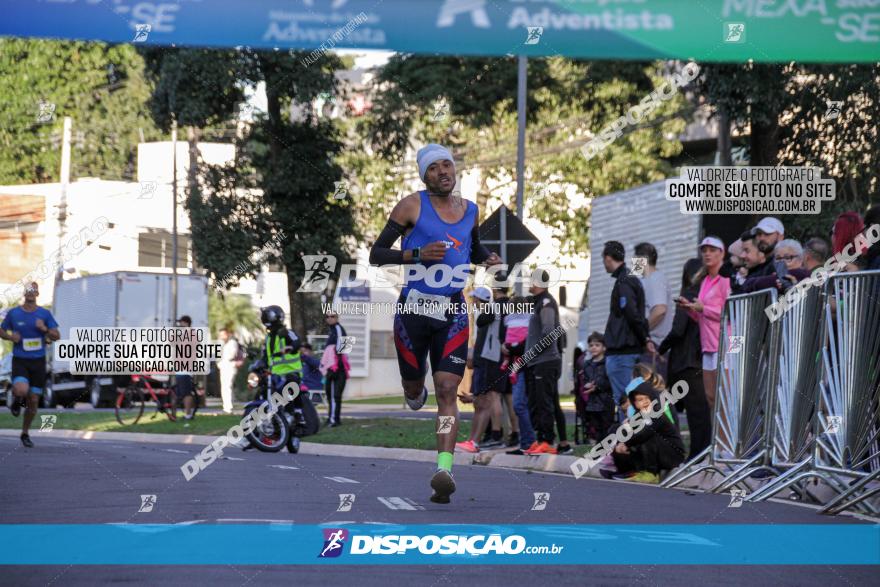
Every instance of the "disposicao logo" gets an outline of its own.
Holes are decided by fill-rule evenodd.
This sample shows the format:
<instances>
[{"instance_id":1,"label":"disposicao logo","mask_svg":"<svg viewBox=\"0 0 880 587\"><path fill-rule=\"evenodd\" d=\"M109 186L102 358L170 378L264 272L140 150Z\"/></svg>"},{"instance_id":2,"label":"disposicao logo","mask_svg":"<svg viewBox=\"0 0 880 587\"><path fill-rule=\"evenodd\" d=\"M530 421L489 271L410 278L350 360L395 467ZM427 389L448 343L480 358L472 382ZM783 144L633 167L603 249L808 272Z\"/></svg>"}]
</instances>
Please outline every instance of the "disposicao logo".
<instances>
[{"instance_id":1,"label":"disposicao logo","mask_svg":"<svg viewBox=\"0 0 880 587\"><path fill-rule=\"evenodd\" d=\"M339 557L342 553L344 549L344 544L350 533L345 529L332 528L330 529L323 529L324 539L323 548L319 555L319 558L324 558Z\"/></svg>"},{"instance_id":2,"label":"disposicao logo","mask_svg":"<svg viewBox=\"0 0 880 587\"><path fill-rule=\"evenodd\" d=\"M504 555L512 555L519 554L526 550L526 539L519 535L512 535L505 538L496 534L470 536L448 535L441 536L433 535L425 536L405 535L371 536L358 535L353 537L350 551L352 555L370 554L375 555L384 555L405 554L410 550L416 550L419 554L462 555L467 554L476 556L489 554Z\"/></svg>"}]
</instances>

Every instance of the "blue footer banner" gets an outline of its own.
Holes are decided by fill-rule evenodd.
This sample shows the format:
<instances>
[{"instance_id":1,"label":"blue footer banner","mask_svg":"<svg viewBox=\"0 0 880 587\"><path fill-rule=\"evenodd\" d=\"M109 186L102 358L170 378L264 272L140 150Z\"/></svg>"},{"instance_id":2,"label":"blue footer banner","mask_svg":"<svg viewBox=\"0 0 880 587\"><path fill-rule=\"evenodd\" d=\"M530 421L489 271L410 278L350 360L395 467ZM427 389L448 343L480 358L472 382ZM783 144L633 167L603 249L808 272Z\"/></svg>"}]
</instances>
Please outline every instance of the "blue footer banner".
<instances>
[{"instance_id":1,"label":"blue footer banner","mask_svg":"<svg viewBox=\"0 0 880 587\"><path fill-rule=\"evenodd\" d=\"M213 525L110 524L104 525L0 525L0 565L123 565L182 564L190 565L443 564L614 565L620 564L663 565L880 565L880 526L869 524L763 525L431 525L356 524L341 526L277 524L253 525Z\"/></svg>"}]
</instances>

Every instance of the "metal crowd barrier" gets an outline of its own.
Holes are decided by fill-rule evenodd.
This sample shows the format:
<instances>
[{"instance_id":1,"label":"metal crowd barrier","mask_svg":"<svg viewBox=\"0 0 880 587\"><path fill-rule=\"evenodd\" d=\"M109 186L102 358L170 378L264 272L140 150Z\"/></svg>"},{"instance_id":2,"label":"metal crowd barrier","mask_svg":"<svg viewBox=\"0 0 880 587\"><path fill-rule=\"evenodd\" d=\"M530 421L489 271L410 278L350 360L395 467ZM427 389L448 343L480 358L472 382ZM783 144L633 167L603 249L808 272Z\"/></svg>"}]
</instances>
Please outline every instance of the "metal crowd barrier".
<instances>
[{"instance_id":1,"label":"metal crowd barrier","mask_svg":"<svg viewBox=\"0 0 880 587\"><path fill-rule=\"evenodd\" d=\"M756 501L767 499L785 488L804 489L803 481L821 479L837 492L837 496L822 506L821 512L835 514L852 507L870 515L880 515L880 508L866 500L880 491L880 270L838 275L829 280L825 287L824 326L827 332L822 351L822 377L819 388L817 416L814 421L811 457L755 493L750 499Z\"/></svg>"},{"instance_id":2,"label":"metal crowd barrier","mask_svg":"<svg viewBox=\"0 0 880 587\"><path fill-rule=\"evenodd\" d=\"M713 439L709 447L665 480L663 486L673 487L698 474L712 471L722 476L722 480L709 490L719 493L742 481L757 470L770 468L770 446L765 414L773 413L773 396L779 371L777 362L771 358L778 356L779 321L772 323L766 318L765 309L776 301L776 291L770 289L757 292L732 296L727 300L722 316L718 360Z\"/></svg>"},{"instance_id":3,"label":"metal crowd barrier","mask_svg":"<svg viewBox=\"0 0 880 587\"><path fill-rule=\"evenodd\" d=\"M698 474L711 471L723 477L710 491L721 492L745 481L748 477L762 469L778 476L745 499L749 501L763 501L788 488L802 497L819 501L811 494L809 481L821 480L838 494L822 506L820 512L834 514L852 508L873 516L880 515L880 504L867 501L880 492L880 271L838 274L829 279L823 288L811 287L799 303L789 308L778 321L770 322L763 309L776 301L775 289L731 297L726 303L722 323L712 445L669 477L663 485L671 488ZM729 352L730 337L743 336L740 353Z\"/></svg>"},{"instance_id":4,"label":"metal crowd barrier","mask_svg":"<svg viewBox=\"0 0 880 587\"><path fill-rule=\"evenodd\" d=\"M774 472L787 471L745 499L749 501L761 501L774 495L783 488L791 486L802 498L808 496L808 487L787 482L811 467L817 418L816 408L819 399L822 368L822 351L825 345L826 335L824 315L825 297L822 288L812 286L805 294L799 303L790 307L779 320L779 336L778 375L769 422L770 456L771 466Z\"/></svg>"}]
</instances>

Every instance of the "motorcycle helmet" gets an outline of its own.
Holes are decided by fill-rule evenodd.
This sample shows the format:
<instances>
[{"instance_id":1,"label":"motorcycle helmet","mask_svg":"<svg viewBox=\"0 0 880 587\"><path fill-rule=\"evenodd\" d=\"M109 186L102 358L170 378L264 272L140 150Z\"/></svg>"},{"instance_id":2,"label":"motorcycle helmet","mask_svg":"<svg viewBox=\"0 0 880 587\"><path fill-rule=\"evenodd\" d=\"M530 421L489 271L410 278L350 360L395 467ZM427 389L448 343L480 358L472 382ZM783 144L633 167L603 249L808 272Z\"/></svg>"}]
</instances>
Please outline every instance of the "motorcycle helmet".
<instances>
[{"instance_id":1,"label":"motorcycle helmet","mask_svg":"<svg viewBox=\"0 0 880 587\"><path fill-rule=\"evenodd\" d=\"M261 321L267 329L271 329L280 325L283 325L285 314L282 308L276 305L272 305L264 308L261 311Z\"/></svg>"}]
</instances>

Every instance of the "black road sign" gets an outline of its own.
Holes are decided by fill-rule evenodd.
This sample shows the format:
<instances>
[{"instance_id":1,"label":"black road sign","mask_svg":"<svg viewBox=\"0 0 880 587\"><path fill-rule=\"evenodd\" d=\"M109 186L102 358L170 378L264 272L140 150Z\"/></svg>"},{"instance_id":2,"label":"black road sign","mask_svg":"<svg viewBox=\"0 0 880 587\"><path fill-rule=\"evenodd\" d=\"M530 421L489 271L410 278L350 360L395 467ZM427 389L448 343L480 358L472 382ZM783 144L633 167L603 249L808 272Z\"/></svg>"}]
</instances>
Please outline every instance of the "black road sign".
<instances>
[{"instance_id":1,"label":"black road sign","mask_svg":"<svg viewBox=\"0 0 880 587\"><path fill-rule=\"evenodd\" d=\"M508 208L502 205L492 213L493 214L479 226L480 241L490 250L500 255L504 263L511 267L517 263L523 262L541 242L525 226L519 218Z\"/></svg>"}]
</instances>

